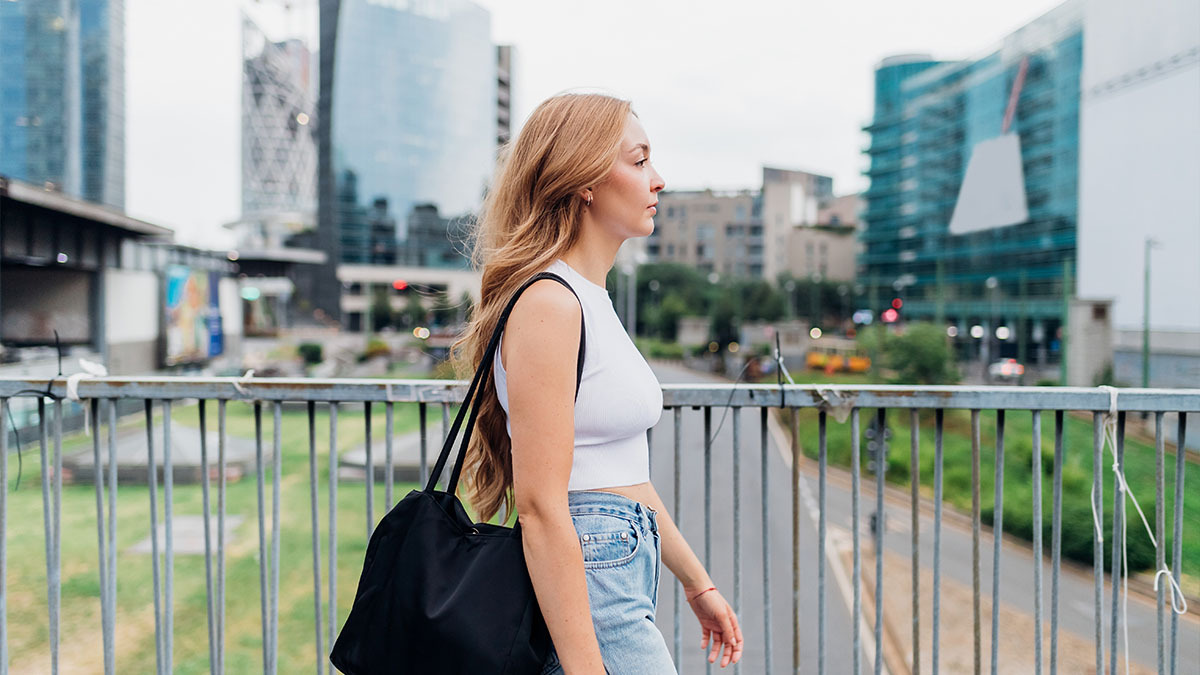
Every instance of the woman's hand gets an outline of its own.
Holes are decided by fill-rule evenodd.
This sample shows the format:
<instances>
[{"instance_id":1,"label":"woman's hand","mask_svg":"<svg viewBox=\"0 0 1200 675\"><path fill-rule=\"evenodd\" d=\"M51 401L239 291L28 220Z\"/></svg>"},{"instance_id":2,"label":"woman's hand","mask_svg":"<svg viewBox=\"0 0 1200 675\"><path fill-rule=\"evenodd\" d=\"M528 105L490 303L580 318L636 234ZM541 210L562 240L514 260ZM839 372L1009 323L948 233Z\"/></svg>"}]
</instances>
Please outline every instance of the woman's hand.
<instances>
[{"instance_id":1,"label":"woman's hand","mask_svg":"<svg viewBox=\"0 0 1200 675\"><path fill-rule=\"evenodd\" d=\"M743 639L737 617L730 605L716 589L695 591L687 595L689 604L699 621L702 631L701 650L709 650L708 663L715 663L720 656L722 668L739 661L743 650Z\"/></svg>"}]
</instances>

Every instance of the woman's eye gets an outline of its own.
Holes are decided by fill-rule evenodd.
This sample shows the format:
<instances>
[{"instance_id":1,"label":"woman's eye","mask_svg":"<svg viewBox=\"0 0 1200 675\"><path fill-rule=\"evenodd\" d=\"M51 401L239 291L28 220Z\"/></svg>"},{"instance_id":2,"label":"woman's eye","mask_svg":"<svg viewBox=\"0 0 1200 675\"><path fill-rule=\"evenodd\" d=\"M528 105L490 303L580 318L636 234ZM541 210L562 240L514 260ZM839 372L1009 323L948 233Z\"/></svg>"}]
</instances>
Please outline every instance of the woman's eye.
<instances>
[{"instance_id":1,"label":"woman's eye","mask_svg":"<svg viewBox=\"0 0 1200 675\"><path fill-rule=\"evenodd\" d=\"M645 164L648 160L648 158L643 158L635 163L635 165L640 167L645 165Z\"/></svg>"}]
</instances>

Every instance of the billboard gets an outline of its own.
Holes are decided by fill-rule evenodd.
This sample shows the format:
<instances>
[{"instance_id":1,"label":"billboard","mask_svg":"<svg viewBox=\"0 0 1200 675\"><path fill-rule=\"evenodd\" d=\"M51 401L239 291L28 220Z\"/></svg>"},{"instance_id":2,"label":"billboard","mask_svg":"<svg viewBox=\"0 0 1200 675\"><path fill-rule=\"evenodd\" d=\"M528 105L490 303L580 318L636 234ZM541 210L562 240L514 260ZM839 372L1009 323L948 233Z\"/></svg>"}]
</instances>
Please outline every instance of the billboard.
<instances>
[{"instance_id":1,"label":"billboard","mask_svg":"<svg viewBox=\"0 0 1200 675\"><path fill-rule=\"evenodd\" d=\"M220 274L203 270L193 270L183 265L171 265L166 268L165 301L166 366L203 361L221 354L223 350L223 337L219 307L218 289Z\"/></svg>"}]
</instances>

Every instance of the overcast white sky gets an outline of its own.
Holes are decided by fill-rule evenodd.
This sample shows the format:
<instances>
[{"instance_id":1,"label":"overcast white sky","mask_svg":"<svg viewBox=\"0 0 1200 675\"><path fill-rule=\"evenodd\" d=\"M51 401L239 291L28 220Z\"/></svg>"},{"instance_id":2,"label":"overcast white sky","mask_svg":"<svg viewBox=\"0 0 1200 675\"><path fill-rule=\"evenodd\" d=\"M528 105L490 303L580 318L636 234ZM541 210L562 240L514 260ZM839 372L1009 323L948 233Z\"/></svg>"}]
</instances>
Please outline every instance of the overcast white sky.
<instances>
[{"instance_id":1,"label":"overcast white sky","mask_svg":"<svg viewBox=\"0 0 1200 675\"><path fill-rule=\"evenodd\" d=\"M977 3L958 0L841 0L837 2L770 0L607 0L601 3L570 0L478 0L492 12L494 40L516 46L514 119L518 124L540 100L568 88L601 88L632 100L650 136L655 164L670 188L754 188L760 185L762 164L833 175L837 194L866 189L864 148L869 139L860 129L872 117L873 69L883 56L920 51L945 60L983 55L1005 35L1061 3L1057 0L1012 0L1002 3ZM284 3L241 0L127 0L127 210L133 215L175 229L180 241L216 247L231 244L222 224L236 219L240 208L240 9L247 5L274 37L315 33L315 0L291 0L301 8L288 15L270 8Z\"/></svg>"}]
</instances>

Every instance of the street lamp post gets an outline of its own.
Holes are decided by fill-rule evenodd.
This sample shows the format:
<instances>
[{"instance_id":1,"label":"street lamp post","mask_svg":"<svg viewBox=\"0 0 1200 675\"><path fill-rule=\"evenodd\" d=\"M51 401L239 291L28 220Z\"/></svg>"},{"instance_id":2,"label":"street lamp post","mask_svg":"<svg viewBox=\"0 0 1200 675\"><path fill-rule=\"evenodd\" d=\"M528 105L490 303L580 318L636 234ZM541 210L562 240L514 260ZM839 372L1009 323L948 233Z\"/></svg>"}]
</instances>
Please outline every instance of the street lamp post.
<instances>
[{"instance_id":1,"label":"street lamp post","mask_svg":"<svg viewBox=\"0 0 1200 675\"><path fill-rule=\"evenodd\" d=\"M1150 289L1151 285L1150 266L1151 249L1157 246L1157 241L1150 237L1146 237L1144 247L1144 301L1143 324L1142 365L1142 388L1149 388L1150 325Z\"/></svg>"},{"instance_id":2,"label":"street lamp post","mask_svg":"<svg viewBox=\"0 0 1200 675\"><path fill-rule=\"evenodd\" d=\"M820 322L819 311L819 285L822 280L820 273L813 273L810 278L810 329L818 326Z\"/></svg>"},{"instance_id":3,"label":"street lamp post","mask_svg":"<svg viewBox=\"0 0 1200 675\"><path fill-rule=\"evenodd\" d=\"M982 345L983 359L983 371L986 379L989 362L992 360L991 346L994 332L994 326L996 311L996 302L995 295L999 284L997 276L990 276L986 279L985 284L989 298L989 313L987 319L984 323L984 333Z\"/></svg>"}]
</instances>

